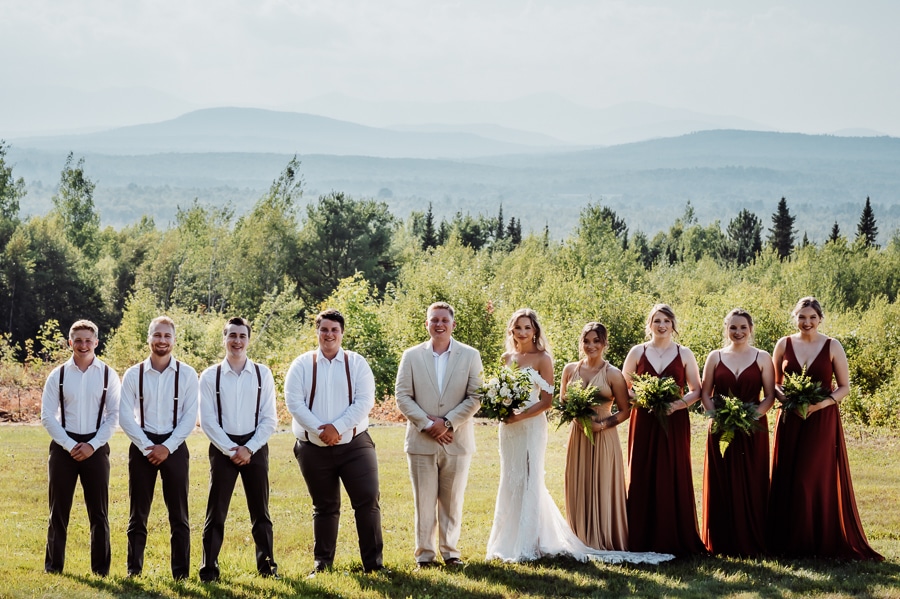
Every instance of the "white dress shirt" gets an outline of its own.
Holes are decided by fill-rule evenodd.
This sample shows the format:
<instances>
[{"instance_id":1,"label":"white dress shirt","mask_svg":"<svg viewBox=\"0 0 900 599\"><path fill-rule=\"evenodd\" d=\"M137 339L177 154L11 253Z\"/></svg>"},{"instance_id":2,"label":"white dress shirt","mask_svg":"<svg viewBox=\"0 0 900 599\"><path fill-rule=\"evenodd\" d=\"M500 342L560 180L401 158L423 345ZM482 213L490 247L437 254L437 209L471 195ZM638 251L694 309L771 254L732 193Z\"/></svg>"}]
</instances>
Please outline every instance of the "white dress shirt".
<instances>
[{"instance_id":1,"label":"white dress shirt","mask_svg":"<svg viewBox=\"0 0 900 599\"><path fill-rule=\"evenodd\" d=\"M118 419L120 392L120 381L116 372L111 368L109 370L104 412L98 429L97 421L104 384L104 372L106 365L96 357L83 373L71 358L59 368L53 370L46 380L42 395L41 410L41 422L55 442L70 452L77 443L65 431L77 434L97 433L89 443L95 450L108 442L114 432ZM60 415L59 388L59 375L61 367L65 369L63 388L66 428L62 426Z\"/></svg>"},{"instance_id":2,"label":"white dress shirt","mask_svg":"<svg viewBox=\"0 0 900 599\"><path fill-rule=\"evenodd\" d=\"M322 447L326 444L319 439L319 425L332 424L341 436L340 444L349 443L353 438L353 428L358 435L368 428L368 416L375 403L375 383L373 373L365 358L358 354L341 348L332 360L325 359L320 350L304 353L293 361L287 373L284 386L287 408L293 417L292 430L295 436L302 441L308 440ZM309 397L312 385L312 354L317 353L317 373L316 390L312 410L309 409ZM349 365L353 399L349 402L345 364L346 359Z\"/></svg>"},{"instance_id":3,"label":"white dress shirt","mask_svg":"<svg viewBox=\"0 0 900 599\"><path fill-rule=\"evenodd\" d=\"M432 349L436 376L439 392L443 393L443 386L444 378L450 355L453 349L453 340L452 337L446 351L440 354L434 351L433 346L433 341L429 341L429 344Z\"/></svg>"},{"instance_id":4,"label":"white dress shirt","mask_svg":"<svg viewBox=\"0 0 900 599\"><path fill-rule=\"evenodd\" d=\"M198 413L198 380L196 370L181 361L178 377L178 404L177 425L173 430L176 368L176 359L172 355L167 366L161 373L153 368L149 357L144 361L143 394L144 429L140 425L140 363L131 367L123 375L119 419L119 424L128 437L145 456L149 454L147 447L154 445L144 432L172 435L162 444L171 452L175 452L195 427Z\"/></svg>"},{"instance_id":5,"label":"white dress shirt","mask_svg":"<svg viewBox=\"0 0 900 599\"><path fill-rule=\"evenodd\" d=\"M226 360L205 370L200 377L200 394L199 407L201 428L215 446L224 454L230 456L234 453L231 448L236 445L227 435L245 435L254 431L258 385L254 362L247 358L243 369L235 372ZM274 379L269 368L259 363L262 385L260 398L259 419L253 436L245 445L251 452L255 452L265 445L277 426ZM221 365L220 387L222 411L222 425L219 424L219 415L216 397L216 370Z\"/></svg>"}]
</instances>

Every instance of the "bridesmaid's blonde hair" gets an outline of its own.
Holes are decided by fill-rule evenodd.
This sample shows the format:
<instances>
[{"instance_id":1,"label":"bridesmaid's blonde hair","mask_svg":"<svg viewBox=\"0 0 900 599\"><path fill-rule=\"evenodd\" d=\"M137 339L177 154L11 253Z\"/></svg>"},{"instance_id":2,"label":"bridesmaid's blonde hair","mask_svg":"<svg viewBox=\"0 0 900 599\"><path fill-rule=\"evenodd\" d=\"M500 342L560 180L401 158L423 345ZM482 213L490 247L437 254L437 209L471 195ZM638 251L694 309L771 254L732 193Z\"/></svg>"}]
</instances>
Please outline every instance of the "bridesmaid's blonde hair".
<instances>
[{"instance_id":1,"label":"bridesmaid's blonde hair","mask_svg":"<svg viewBox=\"0 0 900 599\"><path fill-rule=\"evenodd\" d=\"M508 321L505 347L507 352L512 353L518 351L517 343L513 334L513 328L517 320L522 317L529 318L535 333L533 341L536 348L541 351L545 351L552 356L548 340L539 323L536 312L529 308L522 308L515 311Z\"/></svg>"},{"instance_id":2,"label":"bridesmaid's blonde hair","mask_svg":"<svg viewBox=\"0 0 900 599\"><path fill-rule=\"evenodd\" d=\"M808 307L813 308L821 320L824 320L824 314L821 306L818 300L812 296L807 296L799 300L793 309L791 313L795 320L800 311Z\"/></svg>"}]
</instances>

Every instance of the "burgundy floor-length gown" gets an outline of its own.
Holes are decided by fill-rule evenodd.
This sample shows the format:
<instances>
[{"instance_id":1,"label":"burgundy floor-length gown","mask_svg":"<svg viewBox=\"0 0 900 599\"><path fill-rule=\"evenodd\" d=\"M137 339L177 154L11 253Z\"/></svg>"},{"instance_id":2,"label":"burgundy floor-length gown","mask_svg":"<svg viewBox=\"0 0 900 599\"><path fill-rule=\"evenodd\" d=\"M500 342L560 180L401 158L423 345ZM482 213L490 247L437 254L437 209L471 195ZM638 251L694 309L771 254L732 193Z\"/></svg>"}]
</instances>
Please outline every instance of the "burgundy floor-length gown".
<instances>
[{"instance_id":1,"label":"burgundy floor-length gown","mask_svg":"<svg viewBox=\"0 0 900 599\"><path fill-rule=\"evenodd\" d=\"M769 444L767 418L764 414L758 421L760 427L749 435L737 431L723 456L719 449L720 433L707 436L702 505L704 516L702 534L707 549L712 553L732 556L753 557L765 553L766 518L769 483ZM731 395L745 403L752 402L759 404L763 385L761 369L756 361L736 375L720 358L713 372L714 395Z\"/></svg>"},{"instance_id":2,"label":"burgundy floor-length gown","mask_svg":"<svg viewBox=\"0 0 900 599\"><path fill-rule=\"evenodd\" d=\"M795 413L789 413L784 421L779 417L776 423L769 504L769 524L767 542L770 553L792 557L807 557L811 556L880 561L885 559L870 547L862 527L855 501L839 408L830 404L804 420ZM833 389L833 368L830 356L830 338L807 369L807 375L829 391ZM792 339L787 337L782 371L787 374L803 372L793 350Z\"/></svg>"},{"instance_id":3,"label":"burgundy floor-length gown","mask_svg":"<svg viewBox=\"0 0 900 599\"><path fill-rule=\"evenodd\" d=\"M636 407L632 410L628 441L627 507L629 531L629 550L634 551L651 551L669 553L679 556L707 553L699 535L690 459L690 423L688 410L677 410L668 417L668 431L660 425L655 415L643 408ZM671 376L680 388L685 388L686 376L679 345L677 356L658 374L647 359L645 347L636 367L636 374L650 374L660 377Z\"/></svg>"}]
</instances>

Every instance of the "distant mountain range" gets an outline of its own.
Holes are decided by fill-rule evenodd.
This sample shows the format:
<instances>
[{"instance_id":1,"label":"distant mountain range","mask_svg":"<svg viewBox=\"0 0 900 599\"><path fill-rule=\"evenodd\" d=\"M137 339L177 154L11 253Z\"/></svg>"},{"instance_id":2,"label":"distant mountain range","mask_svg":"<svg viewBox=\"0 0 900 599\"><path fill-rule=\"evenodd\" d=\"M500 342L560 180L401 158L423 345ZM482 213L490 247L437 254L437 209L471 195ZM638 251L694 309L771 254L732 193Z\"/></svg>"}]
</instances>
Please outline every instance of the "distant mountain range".
<instances>
[{"instance_id":1,"label":"distant mountain range","mask_svg":"<svg viewBox=\"0 0 900 599\"><path fill-rule=\"evenodd\" d=\"M798 235L807 232L813 240L825 238L835 220L851 235L866 197L871 195L883 242L900 226L900 139L887 137L845 137L731 130L716 130L606 147L574 149L544 135L494 126L475 126L454 134L437 125L406 131L375 128L309 115L247 109L198 110L170 121L79 135L12 140L8 161L30 187L22 209L27 215L47 212L68 150L85 157L86 174L97 183L95 200L105 223L121 226L148 214L164 224L194 200L217 205L230 203L239 214L260 197L295 152L301 158L307 201L333 190L384 200L401 219L432 204L438 218L450 218L457 212L494 214L502 202L506 214L520 217L525 229L538 230L549 224L554 235L564 236L576 223L581 208L588 202L602 202L624 217L631 228L651 234L670 225L690 200L701 223L717 219L725 223L744 207L758 213L765 225L779 198L785 196L797 217ZM400 158L416 149L422 155L458 152L449 158Z\"/></svg>"}]
</instances>

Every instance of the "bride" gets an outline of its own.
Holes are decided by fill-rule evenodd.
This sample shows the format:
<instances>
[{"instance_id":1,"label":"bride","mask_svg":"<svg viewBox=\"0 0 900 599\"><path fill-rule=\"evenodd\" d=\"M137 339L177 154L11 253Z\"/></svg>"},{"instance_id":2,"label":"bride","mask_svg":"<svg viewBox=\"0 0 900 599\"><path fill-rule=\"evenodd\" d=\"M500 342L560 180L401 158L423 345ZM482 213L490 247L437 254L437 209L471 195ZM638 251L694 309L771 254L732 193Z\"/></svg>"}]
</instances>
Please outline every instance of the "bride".
<instances>
[{"instance_id":1,"label":"bride","mask_svg":"<svg viewBox=\"0 0 900 599\"><path fill-rule=\"evenodd\" d=\"M547 556L567 555L581 561L594 560L609 562L658 563L673 558L667 554L595 550L583 544L571 530L547 490L544 480L545 449L548 437L548 424L545 412L551 407L554 375L553 364L546 337L533 310L524 307L513 314L507 326L506 351L502 358L506 364L516 363L521 369L528 371L534 383L534 388L524 408L499 425L499 442L501 461L500 480L493 523L488 543L486 559L497 559L509 562L531 561Z\"/></svg>"}]
</instances>

